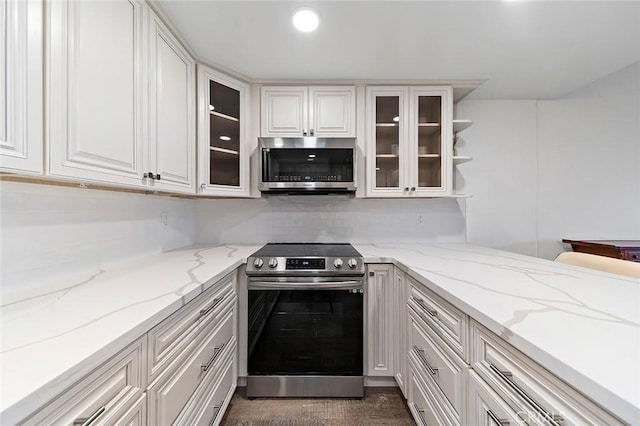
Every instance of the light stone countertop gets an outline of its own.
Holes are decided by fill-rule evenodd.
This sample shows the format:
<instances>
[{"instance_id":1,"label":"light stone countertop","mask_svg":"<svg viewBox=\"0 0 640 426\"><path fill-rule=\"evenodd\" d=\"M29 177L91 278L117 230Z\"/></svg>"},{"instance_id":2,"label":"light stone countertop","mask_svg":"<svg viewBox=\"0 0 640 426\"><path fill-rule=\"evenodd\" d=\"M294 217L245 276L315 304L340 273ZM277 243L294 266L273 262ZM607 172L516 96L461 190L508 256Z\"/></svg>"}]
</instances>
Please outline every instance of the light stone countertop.
<instances>
[{"instance_id":1,"label":"light stone countertop","mask_svg":"<svg viewBox=\"0 0 640 426\"><path fill-rule=\"evenodd\" d=\"M172 251L121 264L107 270L100 270L72 279L56 288L48 287L39 292L31 292L19 299L14 296L3 297L0 312L1 339L0 344L0 425L11 425L28 415L122 349L246 261L248 256L263 245L222 245L218 246L195 246Z\"/></svg>"},{"instance_id":2,"label":"light stone countertop","mask_svg":"<svg viewBox=\"0 0 640 426\"><path fill-rule=\"evenodd\" d=\"M393 263L574 387L629 423L640 425L640 281L507 252L461 244L354 244L369 263ZM0 410L2 424L13 424L62 391L239 266L262 245L197 246L180 249L87 274L53 288L49 287L18 298L3 298L0 308L1 342L0 351L1 379Z\"/></svg>"},{"instance_id":3,"label":"light stone countertop","mask_svg":"<svg viewBox=\"0 0 640 426\"><path fill-rule=\"evenodd\" d=\"M504 339L566 382L630 424L640 425L640 280L503 251L461 244L353 244L369 263L380 262L395 263L440 296Z\"/></svg>"}]
</instances>

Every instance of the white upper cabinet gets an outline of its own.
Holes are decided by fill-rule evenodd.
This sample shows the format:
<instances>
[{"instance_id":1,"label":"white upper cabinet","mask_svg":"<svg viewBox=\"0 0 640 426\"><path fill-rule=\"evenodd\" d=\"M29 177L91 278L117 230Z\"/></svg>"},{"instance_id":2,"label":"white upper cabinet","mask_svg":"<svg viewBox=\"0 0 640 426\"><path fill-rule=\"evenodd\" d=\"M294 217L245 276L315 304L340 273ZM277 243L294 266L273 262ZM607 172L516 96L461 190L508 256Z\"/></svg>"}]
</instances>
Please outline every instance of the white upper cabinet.
<instances>
[{"instance_id":1,"label":"white upper cabinet","mask_svg":"<svg viewBox=\"0 0 640 426\"><path fill-rule=\"evenodd\" d=\"M6 172L21 172L39 174L43 172L43 66L43 5L42 1L1 1L0 6L0 78L0 170Z\"/></svg>"},{"instance_id":2,"label":"white upper cabinet","mask_svg":"<svg viewBox=\"0 0 640 426\"><path fill-rule=\"evenodd\" d=\"M417 87L399 87L395 86L381 87L372 86L367 88L367 196L376 197L434 197L451 195L452 155L452 87L433 86Z\"/></svg>"},{"instance_id":3,"label":"white upper cabinet","mask_svg":"<svg viewBox=\"0 0 640 426\"><path fill-rule=\"evenodd\" d=\"M247 139L250 133L249 124L250 91L248 85L205 66L198 65L198 150L199 182L198 195L250 197L250 174L248 144Z\"/></svg>"},{"instance_id":4,"label":"white upper cabinet","mask_svg":"<svg viewBox=\"0 0 640 426\"><path fill-rule=\"evenodd\" d=\"M195 64L191 57L155 14L150 11L149 66L149 115L148 152L143 158L150 160L144 168L152 187L157 190L181 192L195 194L195 156L196 146L195 123Z\"/></svg>"},{"instance_id":5,"label":"white upper cabinet","mask_svg":"<svg viewBox=\"0 0 640 426\"><path fill-rule=\"evenodd\" d=\"M48 97L47 108L48 172L50 176L141 187L148 185L143 177L143 90L146 67L143 49L143 2L138 0L120 0L116 1L55 1L48 4L47 68L48 72L47 91Z\"/></svg>"},{"instance_id":6,"label":"white upper cabinet","mask_svg":"<svg viewBox=\"0 0 640 426\"><path fill-rule=\"evenodd\" d=\"M263 86L261 90L261 136L267 137L356 137L356 92L354 86L312 86L308 87L288 86Z\"/></svg>"}]
</instances>

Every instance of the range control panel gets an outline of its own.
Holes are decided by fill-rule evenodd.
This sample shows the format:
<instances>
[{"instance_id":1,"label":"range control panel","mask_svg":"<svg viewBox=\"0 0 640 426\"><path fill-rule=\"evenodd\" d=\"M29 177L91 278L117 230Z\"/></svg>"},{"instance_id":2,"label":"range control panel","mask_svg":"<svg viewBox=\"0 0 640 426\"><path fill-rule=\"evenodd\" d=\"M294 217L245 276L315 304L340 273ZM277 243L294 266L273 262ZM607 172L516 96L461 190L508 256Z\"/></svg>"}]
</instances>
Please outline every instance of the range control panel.
<instances>
[{"instance_id":1,"label":"range control panel","mask_svg":"<svg viewBox=\"0 0 640 426\"><path fill-rule=\"evenodd\" d=\"M318 270L322 270L326 269L326 258L286 258L285 270L305 270L309 269Z\"/></svg>"}]
</instances>

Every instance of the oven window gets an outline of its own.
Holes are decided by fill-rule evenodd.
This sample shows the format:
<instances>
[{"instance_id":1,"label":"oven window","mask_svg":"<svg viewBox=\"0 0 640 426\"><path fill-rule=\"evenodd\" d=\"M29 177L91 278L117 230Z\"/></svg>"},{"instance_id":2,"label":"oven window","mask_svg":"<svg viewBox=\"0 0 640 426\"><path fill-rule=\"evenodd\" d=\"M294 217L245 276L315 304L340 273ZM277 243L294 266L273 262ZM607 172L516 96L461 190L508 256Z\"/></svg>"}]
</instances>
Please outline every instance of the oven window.
<instances>
[{"instance_id":1,"label":"oven window","mask_svg":"<svg viewBox=\"0 0 640 426\"><path fill-rule=\"evenodd\" d=\"M363 293L353 293L348 290L301 290L295 291L249 290L249 342L248 372L252 375L348 375L361 376L363 372Z\"/></svg>"},{"instance_id":2,"label":"oven window","mask_svg":"<svg viewBox=\"0 0 640 426\"><path fill-rule=\"evenodd\" d=\"M294 149L282 148L275 149L263 148L262 155L263 172L262 181L267 182L353 182L353 171L354 153L353 149L330 148L314 149L298 148Z\"/></svg>"}]
</instances>

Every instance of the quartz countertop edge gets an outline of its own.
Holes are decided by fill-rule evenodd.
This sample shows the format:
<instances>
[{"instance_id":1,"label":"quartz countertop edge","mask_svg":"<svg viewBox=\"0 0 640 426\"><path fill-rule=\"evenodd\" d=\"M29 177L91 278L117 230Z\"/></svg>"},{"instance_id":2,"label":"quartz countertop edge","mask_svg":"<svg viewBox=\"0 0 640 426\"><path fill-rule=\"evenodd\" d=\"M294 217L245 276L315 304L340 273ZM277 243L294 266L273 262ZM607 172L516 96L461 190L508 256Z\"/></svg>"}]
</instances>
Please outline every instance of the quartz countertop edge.
<instances>
[{"instance_id":1,"label":"quartz countertop edge","mask_svg":"<svg viewBox=\"0 0 640 426\"><path fill-rule=\"evenodd\" d=\"M626 422L640 424L640 297L640 281L509 252L462 244L353 244L368 263L392 263L552 373ZM224 244L191 246L144 258L94 272L26 296L4 300L0 308L3 336L1 343L2 383L0 398L0 418L3 424L12 424L23 419L221 279L244 263L261 245ZM616 353L616 362L600 368L602 358ZM564 324L552 333L544 333L553 322ZM594 345L591 339L602 339L602 345ZM44 352L48 356L46 364L42 362ZM579 333L589 329L589 337Z\"/></svg>"}]
</instances>

